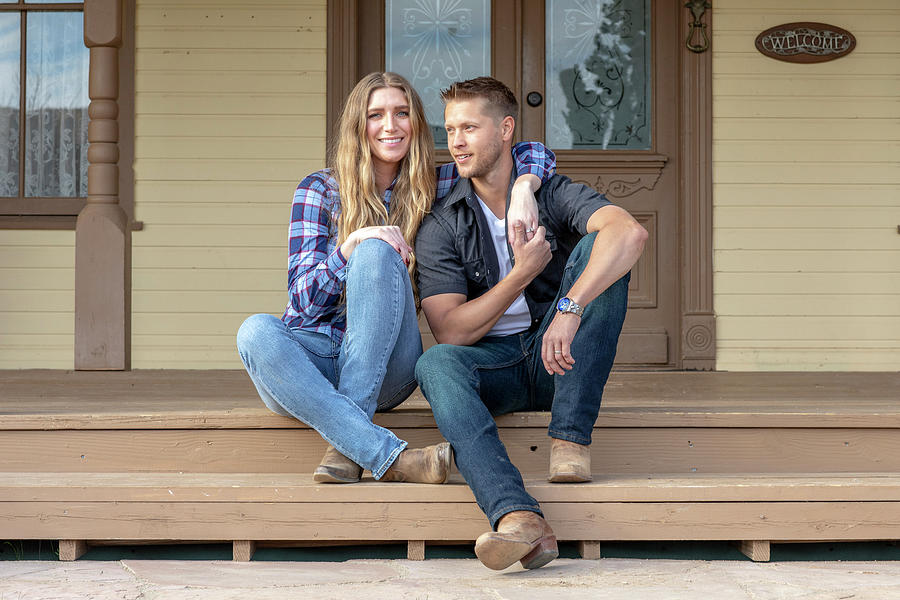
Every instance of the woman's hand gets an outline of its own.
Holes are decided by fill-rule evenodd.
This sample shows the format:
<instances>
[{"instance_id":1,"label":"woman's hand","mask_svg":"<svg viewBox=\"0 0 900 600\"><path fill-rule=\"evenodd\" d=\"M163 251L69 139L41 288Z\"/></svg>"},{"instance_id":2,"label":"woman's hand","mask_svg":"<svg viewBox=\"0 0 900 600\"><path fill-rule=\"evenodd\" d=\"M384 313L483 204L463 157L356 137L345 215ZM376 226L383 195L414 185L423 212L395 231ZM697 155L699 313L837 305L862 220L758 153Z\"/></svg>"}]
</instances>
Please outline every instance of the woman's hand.
<instances>
[{"instance_id":1,"label":"woman's hand","mask_svg":"<svg viewBox=\"0 0 900 600\"><path fill-rule=\"evenodd\" d=\"M351 233L341 246L340 249L345 259L349 259L353 251L360 242L366 239L375 238L382 240L392 246L401 256L407 266L410 261L409 255L413 250L407 243L398 226L371 226L358 229Z\"/></svg>"},{"instance_id":2,"label":"woman's hand","mask_svg":"<svg viewBox=\"0 0 900 600\"><path fill-rule=\"evenodd\" d=\"M507 214L508 239L514 239L514 228L517 222L521 223L525 230L525 241L529 241L533 238L539 222L537 204L534 192L541 186L541 181L537 176L530 174L518 176L511 191L510 204Z\"/></svg>"}]
</instances>

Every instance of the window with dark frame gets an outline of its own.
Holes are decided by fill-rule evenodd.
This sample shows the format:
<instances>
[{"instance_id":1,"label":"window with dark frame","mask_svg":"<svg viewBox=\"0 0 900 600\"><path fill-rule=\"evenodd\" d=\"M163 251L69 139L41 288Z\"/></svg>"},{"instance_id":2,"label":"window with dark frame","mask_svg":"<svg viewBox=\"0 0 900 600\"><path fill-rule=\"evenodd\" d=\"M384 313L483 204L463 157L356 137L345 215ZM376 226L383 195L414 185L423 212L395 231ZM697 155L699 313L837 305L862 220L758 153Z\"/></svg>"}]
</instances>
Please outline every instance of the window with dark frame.
<instances>
[{"instance_id":1,"label":"window with dark frame","mask_svg":"<svg viewBox=\"0 0 900 600\"><path fill-rule=\"evenodd\" d=\"M78 214L87 197L88 95L89 51L83 44L83 2L34 0L13 2L0 0L0 216L73 216Z\"/></svg>"}]
</instances>

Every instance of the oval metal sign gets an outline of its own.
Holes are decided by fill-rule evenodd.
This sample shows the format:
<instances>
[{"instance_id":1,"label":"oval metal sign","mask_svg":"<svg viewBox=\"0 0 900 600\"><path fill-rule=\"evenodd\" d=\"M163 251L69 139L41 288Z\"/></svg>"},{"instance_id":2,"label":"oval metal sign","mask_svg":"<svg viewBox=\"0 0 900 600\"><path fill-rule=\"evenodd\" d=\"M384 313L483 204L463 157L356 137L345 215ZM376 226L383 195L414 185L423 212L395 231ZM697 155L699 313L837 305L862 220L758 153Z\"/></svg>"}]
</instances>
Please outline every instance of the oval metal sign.
<instances>
[{"instance_id":1,"label":"oval metal sign","mask_svg":"<svg viewBox=\"0 0 900 600\"><path fill-rule=\"evenodd\" d=\"M856 39L850 32L839 27L821 23L809 22L797 22L775 26L759 34L755 41L756 48L764 55L779 60L796 63L814 63L830 61L849 54L855 47Z\"/></svg>"}]
</instances>

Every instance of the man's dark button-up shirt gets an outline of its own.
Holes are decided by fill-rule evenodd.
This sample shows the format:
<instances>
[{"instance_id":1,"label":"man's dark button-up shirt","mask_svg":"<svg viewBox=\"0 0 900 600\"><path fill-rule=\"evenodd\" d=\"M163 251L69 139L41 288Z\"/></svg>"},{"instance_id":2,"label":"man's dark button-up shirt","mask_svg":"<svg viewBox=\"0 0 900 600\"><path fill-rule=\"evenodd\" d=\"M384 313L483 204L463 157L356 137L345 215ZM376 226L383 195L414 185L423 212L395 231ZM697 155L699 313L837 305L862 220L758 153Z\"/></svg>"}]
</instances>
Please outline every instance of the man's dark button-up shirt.
<instances>
[{"instance_id":1,"label":"man's dark button-up shirt","mask_svg":"<svg viewBox=\"0 0 900 600\"><path fill-rule=\"evenodd\" d=\"M421 298L447 293L465 294L467 301L479 297L499 282L499 263L487 223L469 179L460 179L449 195L435 203L430 214L426 216L418 233L415 246L418 269L418 285ZM529 285L524 292L533 324L540 323L559 291L565 265L574 247L587 232L587 221L597 209L610 204L606 197L584 185L575 183L563 175L555 175L544 183L536 195L540 225L545 227L553 256L549 264ZM509 256L514 263L514 255L510 248Z\"/></svg>"}]
</instances>

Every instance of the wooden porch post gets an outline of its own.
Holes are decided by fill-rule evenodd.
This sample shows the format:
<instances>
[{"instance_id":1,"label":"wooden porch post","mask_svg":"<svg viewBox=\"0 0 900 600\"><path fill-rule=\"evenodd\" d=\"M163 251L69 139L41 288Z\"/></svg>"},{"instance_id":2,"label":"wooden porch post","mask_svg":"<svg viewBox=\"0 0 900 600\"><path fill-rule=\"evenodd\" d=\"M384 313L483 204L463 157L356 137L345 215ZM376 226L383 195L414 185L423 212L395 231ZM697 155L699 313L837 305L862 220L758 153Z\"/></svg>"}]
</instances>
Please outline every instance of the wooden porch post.
<instances>
[{"instance_id":1,"label":"wooden porch post","mask_svg":"<svg viewBox=\"0 0 900 600\"><path fill-rule=\"evenodd\" d=\"M129 220L119 203L118 61L122 38L122 0L84 0L84 44L90 48L88 158L88 196L86 205L77 218L76 231L75 314L75 368L81 370L125 370L130 368L130 280L131 244Z\"/></svg>"}]
</instances>

